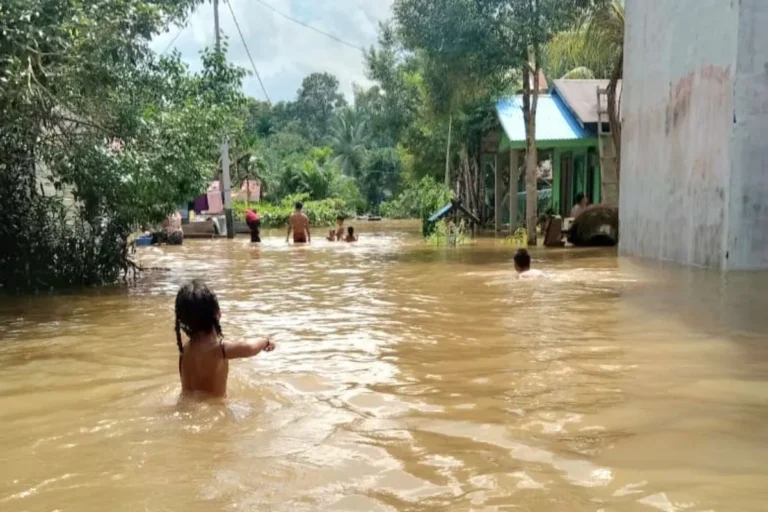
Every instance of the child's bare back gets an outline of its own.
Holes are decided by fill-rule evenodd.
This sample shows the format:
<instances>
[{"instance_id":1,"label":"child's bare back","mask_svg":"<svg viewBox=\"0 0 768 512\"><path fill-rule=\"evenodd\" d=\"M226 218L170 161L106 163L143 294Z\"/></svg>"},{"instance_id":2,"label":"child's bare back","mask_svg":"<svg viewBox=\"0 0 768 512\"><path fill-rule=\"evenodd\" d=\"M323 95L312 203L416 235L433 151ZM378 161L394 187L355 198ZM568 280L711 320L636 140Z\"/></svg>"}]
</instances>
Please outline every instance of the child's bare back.
<instances>
[{"instance_id":1,"label":"child's bare back","mask_svg":"<svg viewBox=\"0 0 768 512\"><path fill-rule=\"evenodd\" d=\"M216 296L205 284L199 281L191 281L179 290L176 300L176 333L179 352L179 371L183 395L198 394L207 396L220 397L226 396L228 372L228 360L255 356L262 351L272 351L276 346L267 338L252 342L224 342L219 322L221 314ZM183 330L189 337L187 343L182 343L181 334Z\"/></svg>"}]
</instances>

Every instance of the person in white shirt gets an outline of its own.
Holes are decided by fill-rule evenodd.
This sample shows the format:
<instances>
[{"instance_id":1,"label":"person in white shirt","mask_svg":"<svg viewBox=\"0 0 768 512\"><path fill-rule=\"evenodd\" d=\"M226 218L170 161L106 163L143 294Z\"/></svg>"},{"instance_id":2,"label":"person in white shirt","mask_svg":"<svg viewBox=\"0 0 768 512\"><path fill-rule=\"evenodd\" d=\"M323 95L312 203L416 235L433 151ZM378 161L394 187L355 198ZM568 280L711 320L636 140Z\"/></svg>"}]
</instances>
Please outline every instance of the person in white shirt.
<instances>
[{"instance_id":1,"label":"person in white shirt","mask_svg":"<svg viewBox=\"0 0 768 512\"><path fill-rule=\"evenodd\" d=\"M589 201L588 197L584 193L580 192L575 196L575 200L576 204L573 207L571 211L571 217L575 218L587 208Z\"/></svg>"}]
</instances>

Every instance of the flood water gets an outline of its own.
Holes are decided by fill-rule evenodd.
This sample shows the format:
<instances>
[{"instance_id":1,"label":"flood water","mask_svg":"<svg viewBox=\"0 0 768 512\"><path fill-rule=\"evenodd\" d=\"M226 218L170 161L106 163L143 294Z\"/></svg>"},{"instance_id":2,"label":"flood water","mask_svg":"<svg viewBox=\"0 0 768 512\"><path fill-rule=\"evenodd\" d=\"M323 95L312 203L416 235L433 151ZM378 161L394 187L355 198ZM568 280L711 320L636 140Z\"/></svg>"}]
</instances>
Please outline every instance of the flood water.
<instances>
[{"instance_id":1,"label":"flood water","mask_svg":"<svg viewBox=\"0 0 768 512\"><path fill-rule=\"evenodd\" d=\"M508 511L763 511L768 499L768 279L763 273L732 276L617 258L615 250L538 250L533 263L549 275L545 280L516 281L511 259L514 248L488 239L457 249L428 247L419 239L416 225L358 222L359 244L317 242L308 247L286 247L279 232L255 249L245 240L186 241L183 247L148 248L139 253L143 264L171 269L149 275L135 286L1 301L0 311L0 511ZM277 350L230 364L229 398L223 403L178 403L177 352L173 330L173 300L180 282L203 277L219 295L225 339L272 334Z\"/></svg>"}]
</instances>

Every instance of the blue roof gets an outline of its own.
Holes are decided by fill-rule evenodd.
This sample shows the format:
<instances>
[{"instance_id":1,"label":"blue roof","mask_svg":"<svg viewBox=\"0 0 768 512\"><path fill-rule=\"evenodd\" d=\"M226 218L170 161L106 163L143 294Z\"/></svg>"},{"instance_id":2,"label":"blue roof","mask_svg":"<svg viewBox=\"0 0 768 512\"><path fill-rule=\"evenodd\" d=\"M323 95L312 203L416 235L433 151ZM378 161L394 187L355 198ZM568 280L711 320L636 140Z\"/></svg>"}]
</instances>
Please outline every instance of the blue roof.
<instances>
[{"instance_id":1,"label":"blue roof","mask_svg":"<svg viewBox=\"0 0 768 512\"><path fill-rule=\"evenodd\" d=\"M576 140L590 137L559 97L551 94L540 94L538 98L536 121L536 141L557 140ZM503 129L510 141L515 142L525 142L525 126L522 108L523 102L521 94L516 96L499 100L496 105L497 114Z\"/></svg>"}]
</instances>

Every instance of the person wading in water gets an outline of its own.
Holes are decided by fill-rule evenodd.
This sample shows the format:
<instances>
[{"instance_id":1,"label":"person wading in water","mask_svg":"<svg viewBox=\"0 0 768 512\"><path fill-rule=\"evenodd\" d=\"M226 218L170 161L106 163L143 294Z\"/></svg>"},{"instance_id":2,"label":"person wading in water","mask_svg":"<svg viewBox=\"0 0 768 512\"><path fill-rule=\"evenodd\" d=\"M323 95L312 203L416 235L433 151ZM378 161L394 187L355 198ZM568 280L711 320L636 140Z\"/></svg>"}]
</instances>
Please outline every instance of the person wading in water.
<instances>
[{"instance_id":1,"label":"person wading in water","mask_svg":"<svg viewBox=\"0 0 768 512\"><path fill-rule=\"evenodd\" d=\"M219 304L215 294L204 282L195 280L183 285L178 291L175 303L175 325L176 341L179 353L178 366L182 390L182 395L197 395L203 397L226 397L229 360L253 357L263 351L268 353L276 347L269 337L250 342L224 341L220 323L221 314ZM187 339L186 344L181 336L186 333Z\"/></svg>"},{"instance_id":2,"label":"person wading in water","mask_svg":"<svg viewBox=\"0 0 768 512\"><path fill-rule=\"evenodd\" d=\"M291 233L293 232L293 239L294 243L311 243L311 238L308 218L302 211L304 205L300 202L296 202L294 211L289 218L288 223L288 229L286 237L286 242L289 241Z\"/></svg>"},{"instance_id":3,"label":"person wading in water","mask_svg":"<svg viewBox=\"0 0 768 512\"><path fill-rule=\"evenodd\" d=\"M250 230L251 239L251 243L261 243L260 234L260 218L257 212L253 209L248 209L245 215L246 222Z\"/></svg>"}]
</instances>

